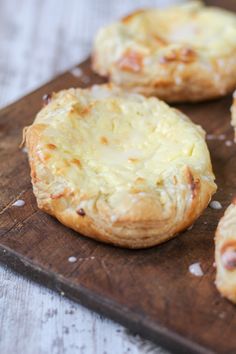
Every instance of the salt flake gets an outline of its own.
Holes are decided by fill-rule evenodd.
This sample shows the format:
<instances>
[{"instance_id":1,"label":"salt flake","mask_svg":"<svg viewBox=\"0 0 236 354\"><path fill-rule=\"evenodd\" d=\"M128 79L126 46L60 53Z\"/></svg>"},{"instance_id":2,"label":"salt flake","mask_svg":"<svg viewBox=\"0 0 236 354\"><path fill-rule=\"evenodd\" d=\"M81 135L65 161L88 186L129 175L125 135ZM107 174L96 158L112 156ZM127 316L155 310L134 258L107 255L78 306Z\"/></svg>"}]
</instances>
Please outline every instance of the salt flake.
<instances>
[{"instance_id":1,"label":"salt flake","mask_svg":"<svg viewBox=\"0 0 236 354\"><path fill-rule=\"evenodd\" d=\"M199 262L198 262L191 264L189 267L189 272L194 275L198 277L200 277L204 275L203 271L202 270L201 266Z\"/></svg>"},{"instance_id":2,"label":"salt flake","mask_svg":"<svg viewBox=\"0 0 236 354\"><path fill-rule=\"evenodd\" d=\"M16 200L12 205L12 206L21 207L25 205L25 201L20 199L18 200Z\"/></svg>"}]
</instances>

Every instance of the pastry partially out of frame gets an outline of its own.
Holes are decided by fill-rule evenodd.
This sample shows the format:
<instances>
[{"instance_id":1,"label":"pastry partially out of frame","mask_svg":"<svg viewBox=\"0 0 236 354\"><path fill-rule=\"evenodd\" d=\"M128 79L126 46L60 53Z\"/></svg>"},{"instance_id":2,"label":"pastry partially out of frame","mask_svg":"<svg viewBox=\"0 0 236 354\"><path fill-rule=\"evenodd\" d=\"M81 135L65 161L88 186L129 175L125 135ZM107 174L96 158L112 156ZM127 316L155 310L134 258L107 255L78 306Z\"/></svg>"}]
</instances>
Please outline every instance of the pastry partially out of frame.
<instances>
[{"instance_id":1,"label":"pastry partially out of frame","mask_svg":"<svg viewBox=\"0 0 236 354\"><path fill-rule=\"evenodd\" d=\"M218 226L216 233L215 242L215 260L217 273L216 274L216 285L218 289L223 296L236 303L236 198L226 210L224 215L221 219Z\"/></svg>"},{"instance_id":2,"label":"pastry partially out of frame","mask_svg":"<svg viewBox=\"0 0 236 354\"><path fill-rule=\"evenodd\" d=\"M219 8L205 6L201 1L190 1L183 5L162 9L148 9L135 12L119 21L101 29L96 36L93 52L93 69L101 75L108 77L110 81L126 89L143 94L147 96L154 95L169 102L186 101L200 101L222 96L232 91L236 86L236 14L227 11Z\"/></svg>"}]
</instances>

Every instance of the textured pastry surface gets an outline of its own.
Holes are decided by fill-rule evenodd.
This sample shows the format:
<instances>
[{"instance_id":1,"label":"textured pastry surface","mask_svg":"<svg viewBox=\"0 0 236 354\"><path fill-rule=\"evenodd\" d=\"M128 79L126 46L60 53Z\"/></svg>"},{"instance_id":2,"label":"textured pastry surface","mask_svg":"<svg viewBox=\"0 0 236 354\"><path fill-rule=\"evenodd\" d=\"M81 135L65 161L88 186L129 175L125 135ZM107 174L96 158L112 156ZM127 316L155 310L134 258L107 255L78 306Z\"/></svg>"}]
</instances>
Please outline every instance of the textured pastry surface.
<instances>
[{"instance_id":1,"label":"textured pastry surface","mask_svg":"<svg viewBox=\"0 0 236 354\"><path fill-rule=\"evenodd\" d=\"M230 300L236 303L236 200L234 200L230 206L226 210L224 215L221 219L218 226L216 233L215 242L215 258L217 274L216 275L216 285L221 294Z\"/></svg>"},{"instance_id":2,"label":"textured pastry surface","mask_svg":"<svg viewBox=\"0 0 236 354\"><path fill-rule=\"evenodd\" d=\"M233 97L233 104L231 108L232 116L231 123L234 129L234 138L236 143L236 92L235 90Z\"/></svg>"},{"instance_id":3,"label":"textured pastry surface","mask_svg":"<svg viewBox=\"0 0 236 354\"><path fill-rule=\"evenodd\" d=\"M125 247L138 248L153 246L170 238L193 223L208 204L216 188L209 153L205 141L205 133L202 128L194 124L184 115L156 98L146 98L140 95L126 92L110 84L84 89L71 89L54 94L51 101L38 114L33 124L27 128L26 140L31 168L32 184L39 208L53 215L64 224L83 234L102 241Z\"/></svg>"},{"instance_id":4,"label":"textured pastry surface","mask_svg":"<svg viewBox=\"0 0 236 354\"><path fill-rule=\"evenodd\" d=\"M186 4L164 9L140 10L124 18L120 21L101 29L96 36L93 53L93 69L101 75L106 76L114 83L128 89L148 96L153 95L170 102L185 101L199 101L218 97L232 91L236 86L236 15L219 8L205 7L200 1L194 1Z\"/></svg>"}]
</instances>

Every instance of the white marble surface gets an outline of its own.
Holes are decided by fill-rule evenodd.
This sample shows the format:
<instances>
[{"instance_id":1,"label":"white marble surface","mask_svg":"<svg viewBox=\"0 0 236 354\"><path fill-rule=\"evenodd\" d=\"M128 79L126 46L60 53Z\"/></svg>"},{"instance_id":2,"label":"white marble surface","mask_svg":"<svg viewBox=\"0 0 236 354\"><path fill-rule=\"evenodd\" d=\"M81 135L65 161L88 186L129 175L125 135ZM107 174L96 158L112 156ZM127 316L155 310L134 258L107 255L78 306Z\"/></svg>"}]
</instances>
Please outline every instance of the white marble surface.
<instances>
[{"instance_id":1,"label":"white marble surface","mask_svg":"<svg viewBox=\"0 0 236 354\"><path fill-rule=\"evenodd\" d=\"M29 92L62 71L73 66L87 56L90 51L92 37L100 26L137 8L158 5L167 5L172 2L181 2L181 0L126 0L120 1L112 0L0 0L0 107L4 106ZM167 353L153 344L129 333L125 328L90 311L75 303L12 272L2 265L0 271L0 353L29 354L86 353L99 354L111 354L130 353L134 354L149 353Z\"/></svg>"}]
</instances>

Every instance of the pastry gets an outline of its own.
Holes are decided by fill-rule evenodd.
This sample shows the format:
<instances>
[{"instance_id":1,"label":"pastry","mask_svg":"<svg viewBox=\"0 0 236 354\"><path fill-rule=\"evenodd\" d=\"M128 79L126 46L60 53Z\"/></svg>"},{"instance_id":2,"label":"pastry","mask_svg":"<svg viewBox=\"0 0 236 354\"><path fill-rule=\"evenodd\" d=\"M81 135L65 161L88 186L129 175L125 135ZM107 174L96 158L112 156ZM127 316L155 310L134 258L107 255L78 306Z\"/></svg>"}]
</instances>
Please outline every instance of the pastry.
<instances>
[{"instance_id":1,"label":"pastry","mask_svg":"<svg viewBox=\"0 0 236 354\"><path fill-rule=\"evenodd\" d=\"M205 140L205 133L201 127L194 124L182 113L156 98L146 98L137 94L126 92L110 84L83 89L70 89L53 94L49 102L38 114L33 124L25 130L26 145L28 149L33 188L39 208L54 216L62 223L86 236L108 243L130 248L143 248L156 245L173 237L181 231L187 228L194 222L207 206L216 188L208 149Z\"/></svg>"},{"instance_id":2,"label":"pastry","mask_svg":"<svg viewBox=\"0 0 236 354\"><path fill-rule=\"evenodd\" d=\"M201 1L193 1L183 5L161 9L140 10L129 15L119 21L101 29L97 34L94 45L92 65L95 72L106 77L112 82L126 89L148 96L153 95L169 102L198 101L210 99L222 96L232 91L236 86L236 15L228 11L214 7L206 7Z\"/></svg>"},{"instance_id":3,"label":"pastry","mask_svg":"<svg viewBox=\"0 0 236 354\"><path fill-rule=\"evenodd\" d=\"M216 285L218 289L223 296L236 303L236 198L226 210L224 215L221 219L218 226L216 233L215 242L215 251L216 277Z\"/></svg>"}]
</instances>

